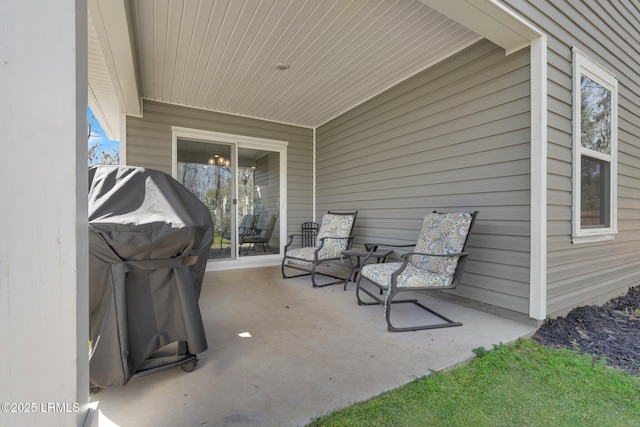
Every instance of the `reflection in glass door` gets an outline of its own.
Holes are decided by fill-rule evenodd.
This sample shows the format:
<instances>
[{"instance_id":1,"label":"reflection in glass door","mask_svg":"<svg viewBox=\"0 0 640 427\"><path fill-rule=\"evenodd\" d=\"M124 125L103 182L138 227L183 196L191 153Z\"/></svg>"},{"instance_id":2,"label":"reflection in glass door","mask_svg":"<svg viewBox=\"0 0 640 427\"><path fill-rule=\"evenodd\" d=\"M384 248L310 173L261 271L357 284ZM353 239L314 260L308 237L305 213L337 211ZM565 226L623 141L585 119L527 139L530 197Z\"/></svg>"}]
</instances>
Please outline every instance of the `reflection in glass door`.
<instances>
[{"instance_id":1,"label":"reflection in glass door","mask_svg":"<svg viewBox=\"0 0 640 427\"><path fill-rule=\"evenodd\" d=\"M234 183L232 157L233 145L207 142L180 138L177 141L177 172L176 179L191 191L208 207L211 214L214 226L214 241L209 254L209 259L234 259L237 253L231 249L235 246L236 235L233 231L235 224L235 216L233 200L235 196L233 189Z\"/></svg>"},{"instance_id":2,"label":"reflection in glass door","mask_svg":"<svg viewBox=\"0 0 640 427\"><path fill-rule=\"evenodd\" d=\"M176 179L184 185L209 207L214 225L214 241L208 257L213 260L224 260L267 255L276 255L280 253L280 213L281 169L280 152L265 150L250 144L217 142L178 137L176 141L176 154L177 158Z\"/></svg>"},{"instance_id":3,"label":"reflection in glass door","mask_svg":"<svg viewBox=\"0 0 640 427\"><path fill-rule=\"evenodd\" d=\"M238 248L240 256L254 256L280 254L280 223L279 219L280 207L280 153L264 150L244 147L240 144L238 149L237 188L238 199L237 220L240 225L238 231ZM253 227L242 227L243 223L249 224L253 221Z\"/></svg>"}]
</instances>

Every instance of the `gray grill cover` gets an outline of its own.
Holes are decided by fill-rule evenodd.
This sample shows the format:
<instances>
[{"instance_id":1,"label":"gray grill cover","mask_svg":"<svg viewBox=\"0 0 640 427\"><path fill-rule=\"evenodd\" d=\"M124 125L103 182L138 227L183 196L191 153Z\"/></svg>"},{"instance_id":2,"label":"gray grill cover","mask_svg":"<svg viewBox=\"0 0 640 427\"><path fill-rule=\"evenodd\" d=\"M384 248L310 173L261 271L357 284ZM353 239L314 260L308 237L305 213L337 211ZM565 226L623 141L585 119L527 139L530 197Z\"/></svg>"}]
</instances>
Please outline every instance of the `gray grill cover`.
<instances>
[{"instance_id":1,"label":"gray grill cover","mask_svg":"<svg viewBox=\"0 0 640 427\"><path fill-rule=\"evenodd\" d=\"M213 239L213 226L209 210L200 200L174 179L162 172L141 168L117 166L99 166L89 170L89 233L90 339L93 346L90 361L90 378L92 383L100 387L116 387L125 385L144 361L163 346L178 341L185 341L191 354L201 353L208 348L198 303L209 250Z\"/></svg>"}]
</instances>

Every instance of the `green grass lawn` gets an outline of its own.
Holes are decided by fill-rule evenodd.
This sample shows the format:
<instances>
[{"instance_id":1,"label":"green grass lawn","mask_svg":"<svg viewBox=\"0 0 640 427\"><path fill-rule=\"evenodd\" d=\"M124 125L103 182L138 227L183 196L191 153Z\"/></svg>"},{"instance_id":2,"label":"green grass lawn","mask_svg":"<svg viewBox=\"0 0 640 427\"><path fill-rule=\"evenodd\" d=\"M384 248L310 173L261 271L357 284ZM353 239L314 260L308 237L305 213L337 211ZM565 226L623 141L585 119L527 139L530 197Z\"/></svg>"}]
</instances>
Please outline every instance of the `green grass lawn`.
<instances>
[{"instance_id":1,"label":"green grass lawn","mask_svg":"<svg viewBox=\"0 0 640 427\"><path fill-rule=\"evenodd\" d=\"M476 358L467 364L446 372L435 373L365 402L342 409L312 422L310 426L391 426L395 427L414 426L418 427L433 426L581 426L640 426L640 378L607 367L603 362L563 349L548 349L529 339L510 345L500 345L490 351L475 349Z\"/></svg>"}]
</instances>

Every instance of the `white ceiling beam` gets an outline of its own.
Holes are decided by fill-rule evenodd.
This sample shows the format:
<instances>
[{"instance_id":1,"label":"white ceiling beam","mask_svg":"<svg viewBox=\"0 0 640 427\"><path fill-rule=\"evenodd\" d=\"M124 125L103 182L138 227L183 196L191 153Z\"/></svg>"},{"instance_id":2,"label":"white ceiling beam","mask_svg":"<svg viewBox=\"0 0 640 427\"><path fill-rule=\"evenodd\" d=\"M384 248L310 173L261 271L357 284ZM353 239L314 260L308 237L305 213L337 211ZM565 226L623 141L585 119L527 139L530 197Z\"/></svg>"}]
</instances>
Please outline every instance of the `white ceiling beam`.
<instances>
[{"instance_id":1,"label":"white ceiling beam","mask_svg":"<svg viewBox=\"0 0 640 427\"><path fill-rule=\"evenodd\" d=\"M120 104L121 113L137 116L142 116L141 96L136 73L135 59L125 0L88 0L88 8L91 15L112 80L114 88Z\"/></svg>"},{"instance_id":2,"label":"white ceiling beam","mask_svg":"<svg viewBox=\"0 0 640 427\"><path fill-rule=\"evenodd\" d=\"M541 32L522 19L496 0L420 0L421 2L479 34L499 46L505 49L507 55L520 50L530 45L531 41L543 35Z\"/></svg>"}]
</instances>

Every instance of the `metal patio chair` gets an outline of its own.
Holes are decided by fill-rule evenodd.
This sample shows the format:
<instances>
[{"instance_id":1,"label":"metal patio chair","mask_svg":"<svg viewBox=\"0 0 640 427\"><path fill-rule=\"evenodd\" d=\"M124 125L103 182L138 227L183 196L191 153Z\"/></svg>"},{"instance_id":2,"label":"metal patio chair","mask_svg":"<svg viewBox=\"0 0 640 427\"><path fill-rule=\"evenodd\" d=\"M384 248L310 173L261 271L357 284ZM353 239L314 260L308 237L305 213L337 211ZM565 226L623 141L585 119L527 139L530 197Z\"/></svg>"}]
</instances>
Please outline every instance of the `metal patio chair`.
<instances>
[{"instance_id":1,"label":"metal patio chair","mask_svg":"<svg viewBox=\"0 0 640 427\"><path fill-rule=\"evenodd\" d=\"M239 238L242 242L242 237L253 230L256 222L256 215L251 214L247 214L243 216L238 227L239 233ZM232 230L228 227L223 231L220 243L220 248L223 249L223 244L230 245L232 236Z\"/></svg>"},{"instance_id":2,"label":"metal patio chair","mask_svg":"<svg viewBox=\"0 0 640 427\"><path fill-rule=\"evenodd\" d=\"M256 221L254 229L245 234L240 237L240 245L247 243L251 245L247 249L247 253L252 246L255 253L255 244L261 244L264 252L266 252L267 247L271 253L272 249L269 244L274 230L277 218L277 214L264 213L260 213Z\"/></svg>"},{"instance_id":3,"label":"metal patio chair","mask_svg":"<svg viewBox=\"0 0 640 427\"><path fill-rule=\"evenodd\" d=\"M347 277L340 277L327 271L319 271L318 267L326 264L331 261L341 261L347 258L351 264L350 258L343 255L343 251L350 249L354 238L353 231L358 211L342 213L330 211L323 215L322 221L318 231L315 246L303 247L290 247L297 238L303 239L303 234L293 234L289 236L288 242L284 249L284 255L281 268L283 279L310 275L313 287L321 287L344 282ZM316 280L317 274L338 280L320 284ZM304 271L305 273L288 276L285 271L286 268Z\"/></svg>"},{"instance_id":4,"label":"metal patio chair","mask_svg":"<svg viewBox=\"0 0 640 427\"><path fill-rule=\"evenodd\" d=\"M385 315L389 331L394 332L461 326L462 323L453 321L427 307L415 299L395 300L396 296L403 291L439 291L455 288L460 282L468 254L466 248L469 235L479 211L471 213L439 213L435 212L426 215L417 244L405 245L371 244L377 248L388 247L398 248L405 247L414 247L414 251L401 255L402 261L371 264L366 264L367 257L363 261L356 289L358 305L384 305ZM403 327L395 327L391 322L390 314L392 306L399 303L413 303L441 319L442 323ZM363 279L376 286L373 291L364 286ZM361 298L361 292L371 297L365 301Z\"/></svg>"}]
</instances>

